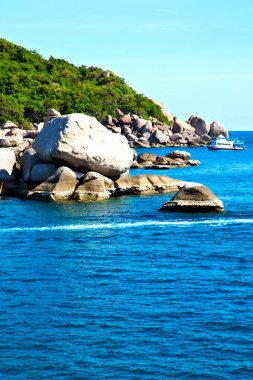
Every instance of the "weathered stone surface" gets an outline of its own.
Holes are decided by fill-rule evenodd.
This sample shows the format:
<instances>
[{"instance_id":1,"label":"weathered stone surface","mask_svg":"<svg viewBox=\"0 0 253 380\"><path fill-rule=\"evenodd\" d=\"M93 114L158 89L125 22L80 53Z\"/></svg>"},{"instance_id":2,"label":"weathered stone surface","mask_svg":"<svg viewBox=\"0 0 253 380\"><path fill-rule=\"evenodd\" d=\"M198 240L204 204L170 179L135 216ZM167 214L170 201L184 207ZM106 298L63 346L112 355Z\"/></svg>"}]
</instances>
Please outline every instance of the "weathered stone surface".
<instances>
[{"instance_id":1,"label":"weathered stone surface","mask_svg":"<svg viewBox=\"0 0 253 380\"><path fill-rule=\"evenodd\" d=\"M16 124L10 121L8 121L4 122L4 123L0 125L0 129L6 129L19 128Z\"/></svg>"},{"instance_id":2,"label":"weathered stone surface","mask_svg":"<svg viewBox=\"0 0 253 380\"><path fill-rule=\"evenodd\" d=\"M168 211L196 212L223 211L224 207L223 203L219 200L209 188L201 184L188 182L184 185L171 200L167 202L163 205L161 210Z\"/></svg>"},{"instance_id":3,"label":"weathered stone surface","mask_svg":"<svg viewBox=\"0 0 253 380\"><path fill-rule=\"evenodd\" d=\"M32 144L28 141L26 140L22 140L24 141L16 147L11 147L11 148L14 152L16 156L17 160L18 162L20 158L21 155L22 157L23 152L27 150L30 146Z\"/></svg>"},{"instance_id":4,"label":"weathered stone surface","mask_svg":"<svg viewBox=\"0 0 253 380\"><path fill-rule=\"evenodd\" d=\"M44 120L44 124L45 124L50 120L53 118L61 116L60 112L59 112L56 110L52 108L51 108L47 110L47 114Z\"/></svg>"},{"instance_id":5,"label":"weathered stone surface","mask_svg":"<svg viewBox=\"0 0 253 380\"><path fill-rule=\"evenodd\" d=\"M216 137L220 135L220 134L227 138L229 137L228 131L227 130L224 126L224 125L217 121L216 121L212 123L211 122L209 134L212 137Z\"/></svg>"},{"instance_id":6,"label":"weathered stone surface","mask_svg":"<svg viewBox=\"0 0 253 380\"><path fill-rule=\"evenodd\" d=\"M137 147L141 147L146 148L150 146L149 143L150 142L143 142L139 140L138 140L134 142L134 146Z\"/></svg>"},{"instance_id":7,"label":"weathered stone surface","mask_svg":"<svg viewBox=\"0 0 253 380\"><path fill-rule=\"evenodd\" d=\"M183 134L185 132L189 133L193 133L195 132L195 128L193 128L190 124L185 122L185 121L178 119L180 118L174 117L174 120L172 130L173 134L178 133Z\"/></svg>"},{"instance_id":8,"label":"weathered stone surface","mask_svg":"<svg viewBox=\"0 0 253 380\"><path fill-rule=\"evenodd\" d=\"M167 157L165 156L157 156L157 157L155 161L155 165L168 165L168 161L169 161Z\"/></svg>"},{"instance_id":9,"label":"weathered stone surface","mask_svg":"<svg viewBox=\"0 0 253 380\"><path fill-rule=\"evenodd\" d=\"M0 151L0 194L5 194L6 192L14 190L17 186L16 181L16 179L13 174L14 170L14 167L16 163L16 158L15 154L13 150L8 148L1 148Z\"/></svg>"},{"instance_id":10,"label":"weathered stone surface","mask_svg":"<svg viewBox=\"0 0 253 380\"><path fill-rule=\"evenodd\" d=\"M67 167L62 167L58 168L56 172L50 177L27 194L27 199L42 200L52 200L56 201L61 200L66 200L70 198L74 193L77 181L76 174L72 170Z\"/></svg>"},{"instance_id":11,"label":"weathered stone surface","mask_svg":"<svg viewBox=\"0 0 253 380\"><path fill-rule=\"evenodd\" d=\"M23 180L26 182L30 182L31 180L31 170L34 165L40 164L44 163L44 161L40 159L40 158L33 148L29 148L24 154L21 160L22 176Z\"/></svg>"},{"instance_id":12,"label":"weathered stone surface","mask_svg":"<svg viewBox=\"0 0 253 380\"><path fill-rule=\"evenodd\" d=\"M201 163L197 160L190 160L191 155L187 152L177 150L170 153L165 156L157 156L151 153L144 153L140 154L137 158L137 163L134 162L131 167L135 169L141 168L150 169L167 169L183 167L190 166L195 166Z\"/></svg>"},{"instance_id":13,"label":"weathered stone surface","mask_svg":"<svg viewBox=\"0 0 253 380\"><path fill-rule=\"evenodd\" d=\"M130 171L127 171L119 176L118 178L114 180L115 188L116 186L116 191L118 195L129 193L131 193L131 185L132 187L131 178L129 172Z\"/></svg>"},{"instance_id":14,"label":"weathered stone surface","mask_svg":"<svg viewBox=\"0 0 253 380\"><path fill-rule=\"evenodd\" d=\"M148 143L148 140L146 138L142 137L141 136L138 140L139 142L144 143Z\"/></svg>"},{"instance_id":15,"label":"weathered stone surface","mask_svg":"<svg viewBox=\"0 0 253 380\"><path fill-rule=\"evenodd\" d=\"M138 139L138 137L133 134L128 134L127 137L128 141L137 141Z\"/></svg>"},{"instance_id":16,"label":"weathered stone surface","mask_svg":"<svg viewBox=\"0 0 253 380\"><path fill-rule=\"evenodd\" d=\"M211 140L211 136L210 136L206 134L205 134L201 136L201 139L206 142L210 142Z\"/></svg>"},{"instance_id":17,"label":"weathered stone surface","mask_svg":"<svg viewBox=\"0 0 253 380\"><path fill-rule=\"evenodd\" d=\"M13 150L8 148L1 148L0 151L0 173L2 174L6 173L10 175L13 173L13 169L16 162L16 158L15 154Z\"/></svg>"},{"instance_id":18,"label":"weathered stone surface","mask_svg":"<svg viewBox=\"0 0 253 380\"><path fill-rule=\"evenodd\" d=\"M143 138L145 138L148 142L150 140L151 134L149 132L145 132L142 134Z\"/></svg>"},{"instance_id":19,"label":"weathered stone surface","mask_svg":"<svg viewBox=\"0 0 253 380\"><path fill-rule=\"evenodd\" d=\"M110 179L98 173L94 172L88 172L80 182L81 183L76 190L73 197L75 200L82 201L96 201L109 199L110 196L115 192L116 188L114 182Z\"/></svg>"},{"instance_id":20,"label":"weathered stone surface","mask_svg":"<svg viewBox=\"0 0 253 380\"><path fill-rule=\"evenodd\" d=\"M25 135L22 136L25 138L29 138L34 139L38 136L39 132L39 130L34 129L32 130L24 131L26 132Z\"/></svg>"},{"instance_id":21,"label":"weathered stone surface","mask_svg":"<svg viewBox=\"0 0 253 380\"><path fill-rule=\"evenodd\" d=\"M124 114L120 109L116 109L116 112L118 116L123 116Z\"/></svg>"},{"instance_id":22,"label":"weathered stone surface","mask_svg":"<svg viewBox=\"0 0 253 380\"><path fill-rule=\"evenodd\" d=\"M32 184L36 185L41 183L45 181L56 172L57 168L58 167L54 164L50 163L41 163L33 166L31 172L31 180Z\"/></svg>"},{"instance_id":23,"label":"weathered stone surface","mask_svg":"<svg viewBox=\"0 0 253 380\"><path fill-rule=\"evenodd\" d=\"M129 126L123 125L121 128L121 132L123 135L127 137L128 135L132 134L132 130Z\"/></svg>"},{"instance_id":24,"label":"weathered stone surface","mask_svg":"<svg viewBox=\"0 0 253 380\"><path fill-rule=\"evenodd\" d=\"M114 124L113 119L111 115L108 115L106 118L106 124L113 126Z\"/></svg>"},{"instance_id":25,"label":"weathered stone surface","mask_svg":"<svg viewBox=\"0 0 253 380\"><path fill-rule=\"evenodd\" d=\"M156 161L157 157L155 154L149 153L141 153L137 158L137 162L140 163L148 162L152 162Z\"/></svg>"},{"instance_id":26,"label":"weathered stone surface","mask_svg":"<svg viewBox=\"0 0 253 380\"><path fill-rule=\"evenodd\" d=\"M94 118L81 114L72 114L65 116L52 119L46 124L34 142L33 147L43 161L62 162L82 172L83 171L91 170L102 174L109 177L113 177L119 175L129 169L132 163L132 153L125 137L118 134L113 134L108 130Z\"/></svg>"},{"instance_id":27,"label":"weathered stone surface","mask_svg":"<svg viewBox=\"0 0 253 380\"><path fill-rule=\"evenodd\" d=\"M22 143L23 139L23 138L22 134L18 132L18 129L14 128L12 129L0 129L0 147L15 147Z\"/></svg>"},{"instance_id":28,"label":"weathered stone surface","mask_svg":"<svg viewBox=\"0 0 253 380\"><path fill-rule=\"evenodd\" d=\"M168 193L178 191L179 187L183 185L183 182L166 176L162 176L150 174L145 175L137 175L131 177L131 193L136 194L148 194L161 193L165 192Z\"/></svg>"},{"instance_id":29,"label":"weathered stone surface","mask_svg":"<svg viewBox=\"0 0 253 380\"><path fill-rule=\"evenodd\" d=\"M27 150L30 146L30 142L27 140L23 140L23 142L17 146L18 153L19 152L23 152Z\"/></svg>"},{"instance_id":30,"label":"weathered stone surface","mask_svg":"<svg viewBox=\"0 0 253 380\"><path fill-rule=\"evenodd\" d=\"M198 160L189 160L185 162L187 163L185 164L187 164L191 166L196 166L200 165L200 161Z\"/></svg>"},{"instance_id":31,"label":"weathered stone surface","mask_svg":"<svg viewBox=\"0 0 253 380\"><path fill-rule=\"evenodd\" d=\"M132 148L131 151L132 149L133 156L133 160L136 160L138 155L137 154L136 150ZM124 173L123 172L123 174L124 174Z\"/></svg>"},{"instance_id":32,"label":"weathered stone surface","mask_svg":"<svg viewBox=\"0 0 253 380\"><path fill-rule=\"evenodd\" d=\"M189 118L189 124L190 122L191 126L195 128L195 133L200 137L205 134L208 134L210 130L210 126L208 122L207 122L203 119L197 116L193 115Z\"/></svg>"},{"instance_id":33,"label":"weathered stone surface","mask_svg":"<svg viewBox=\"0 0 253 380\"><path fill-rule=\"evenodd\" d=\"M169 126L168 126L164 124L160 125L159 124L158 128L166 137L171 136L173 134Z\"/></svg>"},{"instance_id":34,"label":"weathered stone surface","mask_svg":"<svg viewBox=\"0 0 253 380\"><path fill-rule=\"evenodd\" d=\"M119 119L119 123L122 125L130 125L132 121L131 115L129 114L125 115L122 115Z\"/></svg>"},{"instance_id":35,"label":"weathered stone surface","mask_svg":"<svg viewBox=\"0 0 253 380\"><path fill-rule=\"evenodd\" d=\"M173 133L170 137L171 140L176 142L182 140L183 140L183 136L179 133Z\"/></svg>"},{"instance_id":36,"label":"weathered stone surface","mask_svg":"<svg viewBox=\"0 0 253 380\"><path fill-rule=\"evenodd\" d=\"M151 142L157 143L162 145L166 145L168 141L168 138L158 129L156 129L152 134L151 138L149 139L153 141Z\"/></svg>"},{"instance_id":37,"label":"weathered stone surface","mask_svg":"<svg viewBox=\"0 0 253 380\"><path fill-rule=\"evenodd\" d=\"M122 130L120 126L113 126L112 125L111 130L113 133L117 133L121 134L122 132Z\"/></svg>"},{"instance_id":38,"label":"weathered stone surface","mask_svg":"<svg viewBox=\"0 0 253 380\"><path fill-rule=\"evenodd\" d=\"M151 121L149 120L148 120L145 125L141 128L141 133L143 134L149 132L147 133L151 133L153 130L153 126Z\"/></svg>"},{"instance_id":39,"label":"weathered stone surface","mask_svg":"<svg viewBox=\"0 0 253 380\"><path fill-rule=\"evenodd\" d=\"M174 150L176 151L171 152L165 156L168 157L169 157L173 159L178 158L179 158L185 161L190 160L191 156L189 152L182 151L178 150Z\"/></svg>"},{"instance_id":40,"label":"weathered stone surface","mask_svg":"<svg viewBox=\"0 0 253 380\"><path fill-rule=\"evenodd\" d=\"M150 126L151 124L151 130L152 128L152 124L151 122L144 119L142 119L137 116L136 115L133 119L133 129L138 132L141 132L143 127L147 126L145 125ZM146 130L144 131L148 131L150 130Z\"/></svg>"}]
</instances>

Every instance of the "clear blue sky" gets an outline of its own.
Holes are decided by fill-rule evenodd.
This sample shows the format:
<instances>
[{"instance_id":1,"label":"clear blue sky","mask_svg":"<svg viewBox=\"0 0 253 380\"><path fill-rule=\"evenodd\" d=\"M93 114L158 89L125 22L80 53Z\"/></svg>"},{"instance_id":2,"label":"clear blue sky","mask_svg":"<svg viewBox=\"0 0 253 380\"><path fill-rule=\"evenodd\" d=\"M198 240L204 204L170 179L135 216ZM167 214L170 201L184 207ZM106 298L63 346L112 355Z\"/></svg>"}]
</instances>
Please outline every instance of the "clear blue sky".
<instances>
[{"instance_id":1,"label":"clear blue sky","mask_svg":"<svg viewBox=\"0 0 253 380\"><path fill-rule=\"evenodd\" d=\"M66 59L78 65L96 66L113 71L139 92L164 103L168 111L172 111L178 117L186 119L192 114L202 116L210 122L218 119L230 130L253 130L252 106L253 98L253 0L247 0L90 0L45 0L41 1L29 0L7 0L1 2L0 8L1 20L0 28L2 37L30 49L35 50L46 58L50 56Z\"/></svg>"}]
</instances>

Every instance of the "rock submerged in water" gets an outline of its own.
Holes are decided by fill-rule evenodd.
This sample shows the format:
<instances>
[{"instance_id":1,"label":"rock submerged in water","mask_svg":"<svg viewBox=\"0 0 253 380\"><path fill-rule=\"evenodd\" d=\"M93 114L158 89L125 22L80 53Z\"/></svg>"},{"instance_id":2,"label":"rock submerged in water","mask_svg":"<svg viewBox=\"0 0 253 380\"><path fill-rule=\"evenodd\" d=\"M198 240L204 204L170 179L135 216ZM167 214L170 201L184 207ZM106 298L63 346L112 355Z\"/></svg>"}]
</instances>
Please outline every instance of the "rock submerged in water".
<instances>
[{"instance_id":1,"label":"rock submerged in water","mask_svg":"<svg viewBox=\"0 0 253 380\"><path fill-rule=\"evenodd\" d=\"M108 130L93 117L82 114L71 114L66 116L56 117L50 120L44 127L34 142L33 147L41 159L48 162L53 162L69 166L81 172L94 171L109 177L114 177L123 173L129 169L133 160L133 153L127 142L126 138L119 134L113 134Z\"/></svg>"},{"instance_id":2,"label":"rock submerged in water","mask_svg":"<svg viewBox=\"0 0 253 380\"><path fill-rule=\"evenodd\" d=\"M165 156L157 156L152 153L142 153L137 157L137 161L133 161L132 168L136 169L140 168L151 169L168 169L182 167L192 166L196 166L200 164L200 161L196 160L190 160L191 156L190 153L183 151L175 150Z\"/></svg>"},{"instance_id":3,"label":"rock submerged in water","mask_svg":"<svg viewBox=\"0 0 253 380\"><path fill-rule=\"evenodd\" d=\"M201 184L188 182L180 189L172 199L164 204L161 209L163 211L168 211L193 212L201 212L220 211L224 211L224 205L215 195L209 188Z\"/></svg>"},{"instance_id":4,"label":"rock submerged in water","mask_svg":"<svg viewBox=\"0 0 253 380\"><path fill-rule=\"evenodd\" d=\"M116 179L112 180L100 174L93 172L89 172L81 179L72 198L79 201L95 201L106 200L113 196L119 196L125 194L142 195L162 193L171 193L176 191L183 185L182 181L163 176L147 174L148 175L143 174L134 176L130 176L128 171Z\"/></svg>"}]
</instances>

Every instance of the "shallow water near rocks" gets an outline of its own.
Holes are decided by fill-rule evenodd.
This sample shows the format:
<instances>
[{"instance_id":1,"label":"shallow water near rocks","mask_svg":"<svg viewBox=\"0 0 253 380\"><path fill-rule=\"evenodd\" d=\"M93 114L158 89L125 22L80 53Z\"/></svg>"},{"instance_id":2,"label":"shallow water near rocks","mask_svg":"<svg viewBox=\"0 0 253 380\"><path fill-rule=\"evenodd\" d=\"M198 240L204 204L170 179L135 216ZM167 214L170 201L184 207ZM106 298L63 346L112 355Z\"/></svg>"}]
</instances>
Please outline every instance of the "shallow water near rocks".
<instances>
[{"instance_id":1,"label":"shallow water near rocks","mask_svg":"<svg viewBox=\"0 0 253 380\"><path fill-rule=\"evenodd\" d=\"M183 149L202 162L199 167L172 169L168 171L132 170L132 174L146 173L165 174L174 178L202 183L210 187L225 204L225 213L191 214L160 212L160 206L172 197L167 194L152 196L126 196L104 202L83 204L74 202L50 203L4 198L0 201L0 371L0 379L121 379L236 379L253 379L253 194L252 190L253 154L253 132L234 133L230 136L245 137L247 151L209 152L207 148ZM171 147L145 150L163 155L173 150Z\"/></svg>"}]
</instances>

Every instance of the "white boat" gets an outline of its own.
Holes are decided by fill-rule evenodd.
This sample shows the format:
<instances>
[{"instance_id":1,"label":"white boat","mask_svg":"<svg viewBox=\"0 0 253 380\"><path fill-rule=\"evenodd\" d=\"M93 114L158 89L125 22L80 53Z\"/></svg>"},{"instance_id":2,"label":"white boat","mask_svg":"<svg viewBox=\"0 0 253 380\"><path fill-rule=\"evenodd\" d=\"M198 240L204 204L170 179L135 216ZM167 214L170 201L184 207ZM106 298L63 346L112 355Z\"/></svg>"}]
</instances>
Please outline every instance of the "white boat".
<instances>
[{"instance_id":1,"label":"white boat","mask_svg":"<svg viewBox=\"0 0 253 380\"><path fill-rule=\"evenodd\" d=\"M213 138L211 143L208 147L208 149L213 150L244 150L245 148L244 141L242 140L237 139L231 140L230 139L223 136L224 135L219 135L218 137L214 138Z\"/></svg>"}]
</instances>

